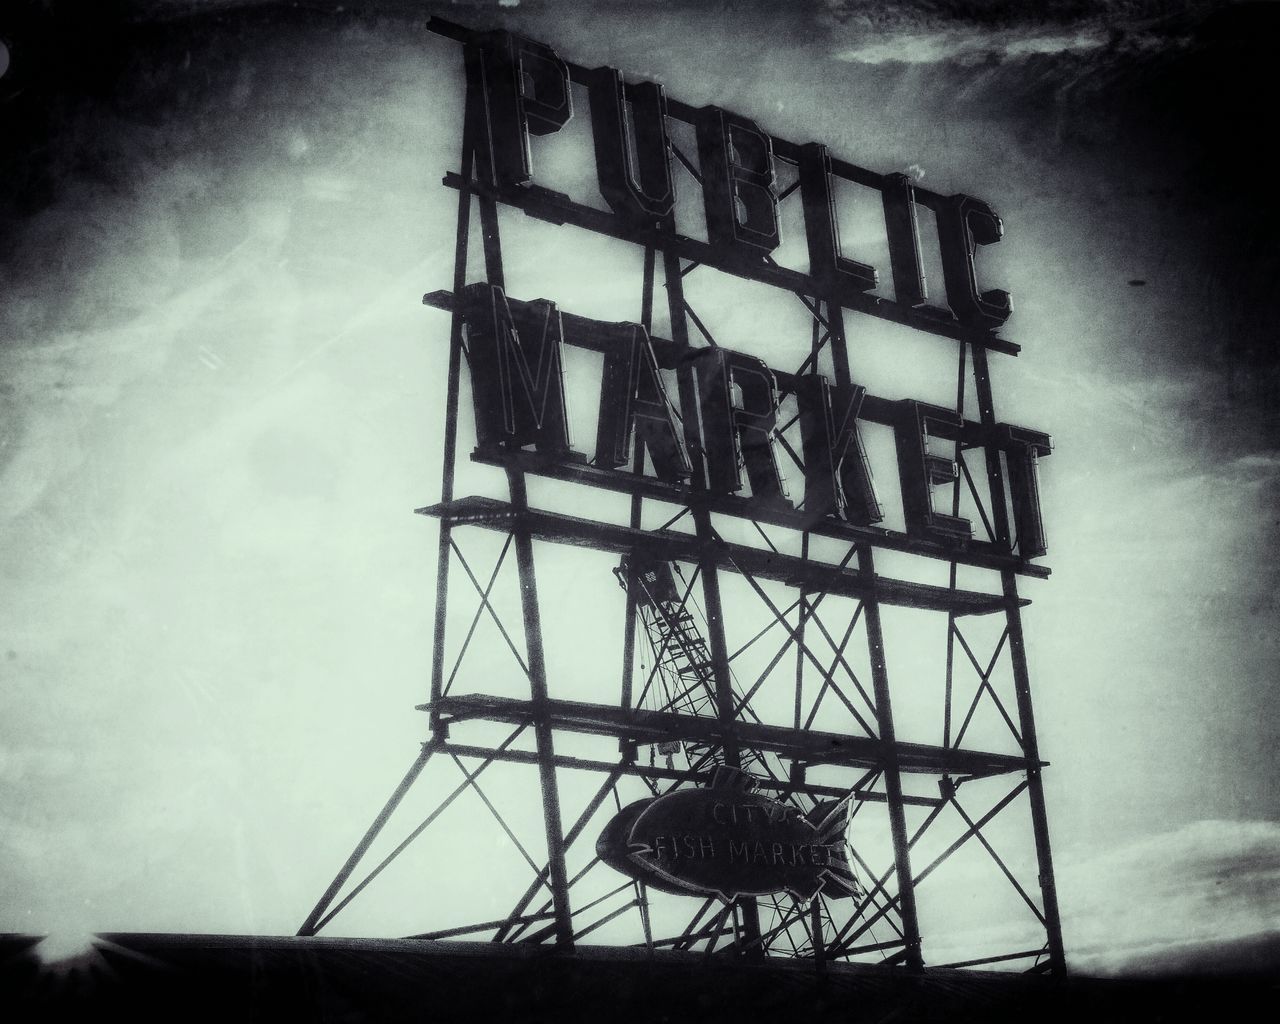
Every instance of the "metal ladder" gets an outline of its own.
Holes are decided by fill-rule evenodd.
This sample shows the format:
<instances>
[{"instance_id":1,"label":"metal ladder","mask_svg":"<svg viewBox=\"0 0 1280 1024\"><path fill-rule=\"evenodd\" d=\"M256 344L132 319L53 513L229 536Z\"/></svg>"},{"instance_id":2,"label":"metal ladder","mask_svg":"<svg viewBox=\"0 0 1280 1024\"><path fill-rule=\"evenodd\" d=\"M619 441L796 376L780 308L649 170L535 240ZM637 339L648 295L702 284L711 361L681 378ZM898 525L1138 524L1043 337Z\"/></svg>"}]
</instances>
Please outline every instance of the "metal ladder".
<instances>
[{"instance_id":1,"label":"metal ladder","mask_svg":"<svg viewBox=\"0 0 1280 1024\"><path fill-rule=\"evenodd\" d=\"M717 713L716 690L711 652L695 616L681 597L669 562L637 559L635 576L637 609L651 652L653 672L641 705L651 710L714 718ZM670 768L677 756L683 754L691 771L707 771L724 761L717 745L672 739L655 745L655 752L666 757ZM771 774L760 752L745 748L740 752L743 771ZM628 579L628 558L615 572L625 589ZM736 701L742 696L734 687Z\"/></svg>"}]
</instances>

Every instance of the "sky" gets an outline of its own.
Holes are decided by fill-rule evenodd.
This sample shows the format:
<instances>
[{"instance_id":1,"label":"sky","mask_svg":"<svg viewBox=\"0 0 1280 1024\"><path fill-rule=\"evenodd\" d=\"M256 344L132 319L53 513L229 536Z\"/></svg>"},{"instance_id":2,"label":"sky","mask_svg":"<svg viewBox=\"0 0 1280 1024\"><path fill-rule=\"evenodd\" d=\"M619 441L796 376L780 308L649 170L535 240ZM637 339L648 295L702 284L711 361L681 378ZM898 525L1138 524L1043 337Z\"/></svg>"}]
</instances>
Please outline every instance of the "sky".
<instances>
[{"instance_id":1,"label":"sky","mask_svg":"<svg viewBox=\"0 0 1280 1024\"><path fill-rule=\"evenodd\" d=\"M1269 5L1082 1L1068 4L670 3L249 4L157 2L105 4L91 17L32 1L0 24L11 62L0 81L5 183L0 208L0 670L0 930L30 932L167 930L291 934L416 753L430 668L437 527L411 510L438 500L448 319L419 298L452 282L454 194L439 179L457 168L461 121L459 49L421 26L430 10L478 27L504 25L553 45L569 59L663 82L674 98L725 106L794 141L821 140L843 159L991 201L1007 231L983 272L1015 297L1005 335L1023 345L1019 357L992 356L997 416L1053 434L1056 451L1041 465L1052 577L1025 583L1028 648L1069 963L1100 974L1271 963L1280 926L1275 603L1280 443L1273 319L1277 224L1252 143L1264 84L1253 44L1276 20ZM639 319L639 254L620 244L509 215L502 218L510 292L606 320ZM554 693L578 697L617 677L620 598L605 558L538 549ZM344 926L373 934L405 934L506 900L480 869L502 840L481 814L449 820L444 852L385 879L382 900ZM762 289L701 271L689 277L690 300L725 344L766 355L787 351L803 313ZM953 346L858 320L853 371L877 395L943 401ZM936 626L890 611L885 620L901 732L936 743ZM962 859L924 947L934 963L953 947L1018 938L967 907L991 880ZM538 180L574 193L591 189L580 119L534 149ZM480 633L467 668L482 691L511 673L496 633ZM506 811L537 831L536 801L526 775L495 773ZM619 502L532 483L532 500L617 516ZM571 363L578 437L591 439L591 365ZM727 614L748 635L763 613L747 591L726 588ZM468 465L459 492L496 494L493 475ZM462 872L451 904L428 887L449 866ZM492 565L492 540L466 536L467 557ZM881 563L936 583L939 567ZM414 800L457 781L446 764ZM1011 860L1026 869L1028 852L1010 832ZM502 579L495 604L514 601L514 581ZM459 605L450 637L470 619Z\"/></svg>"}]
</instances>

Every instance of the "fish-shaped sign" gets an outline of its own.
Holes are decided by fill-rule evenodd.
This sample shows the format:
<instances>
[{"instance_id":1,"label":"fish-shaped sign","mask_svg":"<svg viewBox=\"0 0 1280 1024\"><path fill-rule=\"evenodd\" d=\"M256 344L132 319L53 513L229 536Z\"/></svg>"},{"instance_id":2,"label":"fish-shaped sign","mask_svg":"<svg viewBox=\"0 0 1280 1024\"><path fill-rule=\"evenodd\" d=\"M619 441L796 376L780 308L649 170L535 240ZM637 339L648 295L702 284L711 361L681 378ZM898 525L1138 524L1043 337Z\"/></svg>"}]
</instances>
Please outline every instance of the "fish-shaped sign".
<instances>
[{"instance_id":1,"label":"fish-shaped sign","mask_svg":"<svg viewBox=\"0 0 1280 1024\"><path fill-rule=\"evenodd\" d=\"M846 836L851 798L821 803L808 813L753 791L756 781L740 770L721 766L714 770L709 787L678 790L628 804L608 823L597 841L597 854L604 863L659 890L676 894L714 895L728 902L738 897L787 892L806 902L821 890L829 899L859 895L858 883L849 863Z\"/></svg>"}]
</instances>

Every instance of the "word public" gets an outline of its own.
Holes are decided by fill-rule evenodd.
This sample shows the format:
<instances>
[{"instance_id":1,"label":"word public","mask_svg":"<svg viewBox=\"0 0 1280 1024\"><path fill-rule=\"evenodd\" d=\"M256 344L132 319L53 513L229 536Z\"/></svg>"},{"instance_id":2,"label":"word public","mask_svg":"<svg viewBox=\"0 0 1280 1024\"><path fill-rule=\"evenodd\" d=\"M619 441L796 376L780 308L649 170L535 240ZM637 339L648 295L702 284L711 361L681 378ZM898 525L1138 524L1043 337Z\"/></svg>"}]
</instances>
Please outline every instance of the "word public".
<instances>
[{"instance_id":1,"label":"word public","mask_svg":"<svg viewBox=\"0 0 1280 1024\"><path fill-rule=\"evenodd\" d=\"M668 123L672 116L693 125L710 255L721 268L754 276L781 243L776 160L786 159L797 167L812 282L822 296L848 305L879 284L878 268L841 251L834 187L836 177L881 191L896 305L912 309L928 299L916 207L921 201L936 213L947 306L961 326L992 332L1007 320L1013 308L1008 291L980 287L975 267L975 250L1003 238L1003 222L988 203L964 194L941 196L919 189L906 174L881 175L834 159L821 143L794 144L772 137L749 118L716 106L693 108L668 100L661 85L651 82L626 84L614 68L572 69L546 44L501 31L472 34L473 96L483 128L481 181L505 197L551 193L534 184L530 139L559 132L573 116L572 81L586 81L599 190L623 232L675 236L676 182Z\"/></svg>"},{"instance_id":2,"label":"word public","mask_svg":"<svg viewBox=\"0 0 1280 1024\"><path fill-rule=\"evenodd\" d=\"M1001 240L1003 224L988 203L963 194L944 196L918 188L904 175L880 174L834 159L818 142L799 145L766 134L752 119L715 106L693 108L669 99L657 83L625 83L616 69L571 67L547 45L501 31L467 33L468 123L477 158L466 184L545 217L564 219L641 244L683 251L695 245L698 260L744 277L799 287L803 293L983 345L1005 344L992 336L1013 309L1008 292L980 287L973 259L978 248ZM1036 463L1053 450L1048 434L1014 425L967 422L954 410L916 401L884 401L851 380L831 381L819 372L788 374L751 355L715 345L699 349L651 336L641 324L591 321L561 313L551 301L520 302L489 282L469 285L452 297L466 322L479 447L491 451L535 447L544 465L589 462L593 472L624 476L636 450L646 455L655 475L680 493L740 498L744 512L766 508L805 528L823 518L866 528L884 519L858 424L867 421L893 429L907 538L949 548L983 548L967 518L934 508L933 488L959 479L959 463L930 441L981 449L1005 465L988 474L994 501L1011 505L1019 560L1047 553ZM574 83L588 90L598 187L611 213L585 208L534 183L530 139L559 132L572 116ZM878 270L841 250L832 182L840 177L880 190L895 294L893 302L865 295L878 284ZM604 355L595 449L589 457L570 444L561 345L585 346ZM671 118L693 126L708 242L698 243L677 234ZM810 265L807 276L784 271L769 258L780 242L776 160L796 165ZM948 310L927 306L916 205L935 212ZM798 453L780 437L779 405L794 396L802 442ZM793 503L778 457L780 444L801 467L804 495ZM676 370L679 402L670 400L662 370ZM1012 539L991 541L1008 554ZM994 493L997 479L1007 481L1007 493Z\"/></svg>"}]
</instances>

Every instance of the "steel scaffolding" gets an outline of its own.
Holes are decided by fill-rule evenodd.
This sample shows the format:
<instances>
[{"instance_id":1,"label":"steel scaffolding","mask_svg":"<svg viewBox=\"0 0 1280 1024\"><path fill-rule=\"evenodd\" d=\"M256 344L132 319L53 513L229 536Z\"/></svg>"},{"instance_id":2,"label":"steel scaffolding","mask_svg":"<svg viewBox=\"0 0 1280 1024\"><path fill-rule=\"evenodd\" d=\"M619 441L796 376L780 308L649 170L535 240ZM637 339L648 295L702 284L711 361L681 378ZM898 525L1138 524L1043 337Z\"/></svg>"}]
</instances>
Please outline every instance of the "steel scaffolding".
<instances>
[{"instance_id":1,"label":"steel scaffolding","mask_svg":"<svg viewBox=\"0 0 1280 1024\"><path fill-rule=\"evenodd\" d=\"M927 950L917 900L922 884L962 848L980 848L1021 902L1041 941L931 967L1021 963L1034 971L1062 972L1064 959L1022 623L1018 577L1048 574L1020 554L1009 512L987 362L987 350L1010 351L1009 342L927 318L911 324L958 342L956 409L962 417L969 380L977 397L978 459L958 441L951 514L959 515L962 494L976 504L986 537L962 547L824 519L799 530L800 555L784 552L767 530L795 528L795 517L706 491L696 423L683 422L694 474L687 490L644 473L645 448L637 437L629 473L498 446L476 448L469 458L505 474L507 499L455 495L460 394L468 328L463 304L474 207L478 210L486 282L505 291L499 203L546 221L603 229L600 212L534 189L513 196L488 185L489 141L481 129L478 55L464 30L434 24L465 43L468 88L460 171L444 179L459 195L453 288L423 300L451 312L440 501L418 511L439 521L431 693L424 709L431 733L403 779L300 929L301 936L319 934L414 841L428 841L439 815L463 796L480 801L532 868L528 886L504 917L415 935L423 939L468 936L502 942L548 943L567 950L611 922L633 920L636 950L667 948L718 955L806 957L819 966L846 959L922 968ZM571 874L566 856L619 802L620 787L636 782L652 793L697 783L701 771L716 763L747 769L776 797L808 810L819 801L854 794L857 812L883 807L888 863L873 865L855 845L852 854L866 890L854 901L743 898L723 906L708 898L674 934L654 934L653 899L642 883L620 878L604 896L578 900L585 879L609 873L597 858ZM625 589L620 680L611 698L588 703L552 696L544 650L545 621L536 563L561 544L622 556L617 574ZM927 744L899 740L881 609L902 607L946 618L942 742ZM694 372L682 354L716 343L685 297L683 281L699 267L696 242L635 232L644 253L640 322L651 336L661 267L672 338L653 338L654 348L676 371L682 410L696 407ZM823 294L799 291L779 267L777 285L794 290L813 324L809 355L793 374L778 374L779 390L793 395L798 381L828 364L838 385L853 381L843 307ZM356 870L429 763L455 764L463 778L387 857L356 881ZM630 494L627 526L530 506L527 482L531 475ZM478 622L495 624L528 689L516 697L465 691L464 663ZM478 781L497 762L524 765L538 774L542 836L526 836L500 814ZM1037 879L1029 886L997 848L989 823L1023 802L1028 807ZM877 574L879 548L948 563L948 586L926 585ZM767 613L766 625L747 638L727 620L722 586L729 578ZM514 549L524 643L517 642L491 595ZM991 708L1008 727L1014 751L978 750L963 743L980 708ZM473 619L451 667L446 664L448 611L459 583L477 596ZM563 772L594 772L600 782L573 821L563 818ZM501 552L487 577L465 556L461 541L478 530L502 537ZM791 714L785 724L755 711L763 687L785 676ZM563 753L556 746L568 736L607 737L617 742L617 759ZM727 541L712 516L731 515L749 522L764 546ZM957 572L964 565L998 572L999 593L961 589ZM1004 623L990 650L978 643L967 622L988 616ZM459 738L475 723L496 723L512 730L503 742ZM734 674L780 635L781 643L750 682ZM678 505L681 522L645 528L643 512ZM812 540L843 544L838 561L811 557ZM565 343L590 347L591 339L566 312ZM848 729L816 728L824 708L839 709ZM777 442L799 466L803 461L786 436L794 421L777 429ZM637 674L637 629L650 666ZM795 594L785 608L775 597L779 584ZM942 848L921 866L927 838ZM696 180L696 163L677 150L679 161ZM959 832L949 843L938 837L945 822ZM1012 678L1012 696L996 676L1000 667ZM855 668L857 646L865 647L866 668ZM932 780L932 792L904 780ZM545 858L528 852L545 841ZM576 81L589 72L570 64ZM672 117L689 113L673 101Z\"/></svg>"}]
</instances>

